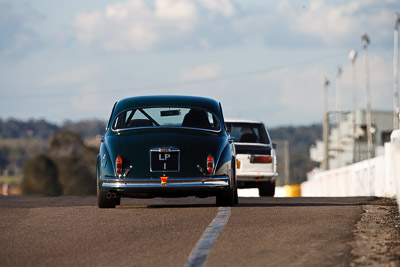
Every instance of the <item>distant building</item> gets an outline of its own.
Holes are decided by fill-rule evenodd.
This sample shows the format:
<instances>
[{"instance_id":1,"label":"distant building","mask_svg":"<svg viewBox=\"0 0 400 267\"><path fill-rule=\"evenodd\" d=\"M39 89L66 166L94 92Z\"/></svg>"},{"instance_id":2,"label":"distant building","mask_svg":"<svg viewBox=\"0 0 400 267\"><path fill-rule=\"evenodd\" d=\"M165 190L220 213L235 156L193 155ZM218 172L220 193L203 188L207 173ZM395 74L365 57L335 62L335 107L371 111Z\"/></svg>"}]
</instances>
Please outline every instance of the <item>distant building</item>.
<instances>
[{"instance_id":1,"label":"distant building","mask_svg":"<svg viewBox=\"0 0 400 267\"><path fill-rule=\"evenodd\" d=\"M329 149L329 169L333 169L345 166L357 162L368 159L367 132L366 114L365 110L357 110L354 112L343 112L340 117L340 120L334 124L330 123L329 141L328 145ZM393 113L390 111L378 111L371 111L372 131L373 156L378 156L383 154L384 143L390 141L390 135L393 129ZM322 164L324 157L324 145L322 141L317 140L316 144L310 148L310 156L311 160Z\"/></svg>"}]
</instances>

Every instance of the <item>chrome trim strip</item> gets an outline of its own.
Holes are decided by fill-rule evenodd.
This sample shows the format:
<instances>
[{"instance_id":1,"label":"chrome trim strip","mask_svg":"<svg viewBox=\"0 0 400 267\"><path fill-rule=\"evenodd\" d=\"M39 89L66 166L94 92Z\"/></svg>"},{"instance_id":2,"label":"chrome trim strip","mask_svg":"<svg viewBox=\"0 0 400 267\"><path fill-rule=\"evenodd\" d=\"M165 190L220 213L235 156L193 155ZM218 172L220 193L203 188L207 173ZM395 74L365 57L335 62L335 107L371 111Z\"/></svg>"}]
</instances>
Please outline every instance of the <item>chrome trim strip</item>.
<instances>
[{"instance_id":1,"label":"chrome trim strip","mask_svg":"<svg viewBox=\"0 0 400 267\"><path fill-rule=\"evenodd\" d=\"M169 129L188 129L193 130L210 132L215 133L220 133L221 131L221 129L217 130L206 129L202 128L182 127L183 126L149 126L147 127L135 127L131 128L115 129L111 129L111 131L118 134L121 132L130 131L138 129L158 129L162 128Z\"/></svg>"},{"instance_id":2,"label":"chrome trim strip","mask_svg":"<svg viewBox=\"0 0 400 267\"><path fill-rule=\"evenodd\" d=\"M201 188L226 187L230 185L228 176L222 176L218 177L211 178L203 177L171 178L168 179L166 184L161 184L161 178L133 178L123 179L111 177L106 177L101 179L102 187L107 188L159 188L163 187L188 188Z\"/></svg>"},{"instance_id":3,"label":"chrome trim strip","mask_svg":"<svg viewBox=\"0 0 400 267\"><path fill-rule=\"evenodd\" d=\"M161 147L157 148L151 148L150 151L153 152L178 152L180 151L179 148L173 147Z\"/></svg>"},{"instance_id":4,"label":"chrome trim strip","mask_svg":"<svg viewBox=\"0 0 400 267\"><path fill-rule=\"evenodd\" d=\"M208 182L204 183L185 183L169 184L165 184L163 185L159 183L157 184L135 184L113 183L103 183L102 187L105 188L159 188L166 187L187 188L207 188L220 187L224 187L229 186L229 182Z\"/></svg>"}]
</instances>

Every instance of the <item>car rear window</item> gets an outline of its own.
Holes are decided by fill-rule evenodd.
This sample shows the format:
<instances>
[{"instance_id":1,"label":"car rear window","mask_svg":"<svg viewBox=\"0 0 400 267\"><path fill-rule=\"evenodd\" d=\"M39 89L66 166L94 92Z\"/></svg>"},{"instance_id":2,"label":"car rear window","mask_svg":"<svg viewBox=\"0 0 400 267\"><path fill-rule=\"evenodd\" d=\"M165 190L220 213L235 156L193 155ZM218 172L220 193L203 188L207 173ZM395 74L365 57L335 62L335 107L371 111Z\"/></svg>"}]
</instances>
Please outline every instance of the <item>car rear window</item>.
<instances>
[{"instance_id":1,"label":"car rear window","mask_svg":"<svg viewBox=\"0 0 400 267\"><path fill-rule=\"evenodd\" d=\"M235 139L235 143L257 143L267 144L271 143L262 124L256 123L227 123L227 127L230 134Z\"/></svg>"},{"instance_id":2,"label":"car rear window","mask_svg":"<svg viewBox=\"0 0 400 267\"><path fill-rule=\"evenodd\" d=\"M220 129L220 124L216 116L210 112L206 110L198 108L182 107L152 107L148 108L139 108L127 110L120 113L115 119L112 126L113 130L129 129L143 127L178 127L202 129L208 130L219 131Z\"/></svg>"}]
</instances>

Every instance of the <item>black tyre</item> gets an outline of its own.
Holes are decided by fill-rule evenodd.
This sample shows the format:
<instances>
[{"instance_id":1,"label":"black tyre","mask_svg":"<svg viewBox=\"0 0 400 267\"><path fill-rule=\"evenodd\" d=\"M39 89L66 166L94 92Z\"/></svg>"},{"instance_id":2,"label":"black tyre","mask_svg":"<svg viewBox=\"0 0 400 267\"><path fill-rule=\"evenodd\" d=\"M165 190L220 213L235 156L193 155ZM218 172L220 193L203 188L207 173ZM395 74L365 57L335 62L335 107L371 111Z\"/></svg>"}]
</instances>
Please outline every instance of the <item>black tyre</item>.
<instances>
[{"instance_id":1,"label":"black tyre","mask_svg":"<svg viewBox=\"0 0 400 267\"><path fill-rule=\"evenodd\" d=\"M216 195L216 205L219 206L233 206L235 202L234 193L234 188L230 189L232 190L220 192Z\"/></svg>"},{"instance_id":2,"label":"black tyre","mask_svg":"<svg viewBox=\"0 0 400 267\"><path fill-rule=\"evenodd\" d=\"M274 181L266 182L262 182L259 187L259 195L262 196L266 196L273 197L275 193L275 179Z\"/></svg>"},{"instance_id":3,"label":"black tyre","mask_svg":"<svg viewBox=\"0 0 400 267\"><path fill-rule=\"evenodd\" d=\"M234 205L238 205L239 203L238 193L237 186L235 188Z\"/></svg>"},{"instance_id":4,"label":"black tyre","mask_svg":"<svg viewBox=\"0 0 400 267\"><path fill-rule=\"evenodd\" d=\"M97 199L98 207L101 208L115 208L116 204L116 203L115 199L109 198L107 198L107 192L106 192L99 190L99 185L97 182ZM97 181L98 179L98 174L97 176Z\"/></svg>"},{"instance_id":5,"label":"black tyre","mask_svg":"<svg viewBox=\"0 0 400 267\"><path fill-rule=\"evenodd\" d=\"M238 205L239 204L238 191L238 186L236 172L236 163L234 167L233 166L234 174L233 176L235 180L234 195L234 205ZM233 161L236 162L236 161L237 160Z\"/></svg>"},{"instance_id":6,"label":"black tyre","mask_svg":"<svg viewBox=\"0 0 400 267\"><path fill-rule=\"evenodd\" d=\"M107 192L103 192L98 189L97 193L97 197L98 207L101 208L115 208L116 204L116 203L115 199L109 198L107 198L106 193Z\"/></svg>"},{"instance_id":7,"label":"black tyre","mask_svg":"<svg viewBox=\"0 0 400 267\"><path fill-rule=\"evenodd\" d=\"M233 206L238 204L238 192L237 190L238 186L236 178L236 167L235 163L236 161L237 160L233 159L232 170L231 168L232 173L231 174L233 178L234 182L233 188L228 191L224 191L217 193L216 198L216 205L219 206Z\"/></svg>"},{"instance_id":8,"label":"black tyre","mask_svg":"<svg viewBox=\"0 0 400 267\"><path fill-rule=\"evenodd\" d=\"M117 197L116 199L115 197L114 203L115 201L115 205L120 205L121 201L121 197Z\"/></svg>"},{"instance_id":9,"label":"black tyre","mask_svg":"<svg viewBox=\"0 0 400 267\"><path fill-rule=\"evenodd\" d=\"M216 205L219 206L233 206L237 204L238 204L238 198L237 185L235 185L231 190L227 191L219 192L216 196Z\"/></svg>"}]
</instances>

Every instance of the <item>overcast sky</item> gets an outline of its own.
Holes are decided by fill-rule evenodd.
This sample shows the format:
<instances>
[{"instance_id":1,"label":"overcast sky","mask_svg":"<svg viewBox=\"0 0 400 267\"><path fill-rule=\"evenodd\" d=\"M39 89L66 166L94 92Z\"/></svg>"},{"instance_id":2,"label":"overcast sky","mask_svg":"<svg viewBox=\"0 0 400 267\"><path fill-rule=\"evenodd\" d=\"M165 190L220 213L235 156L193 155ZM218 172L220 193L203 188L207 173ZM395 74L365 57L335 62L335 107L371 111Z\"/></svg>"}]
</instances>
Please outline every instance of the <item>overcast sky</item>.
<instances>
[{"instance_id":1,"label":"overcast sky","mask_svg":"<svg viewBox=\"0 0 400 267\"><path fill-rule=\"evenodd\" d=\"M344 67L340 85L342 110L351 110L351 64L347 56L352 48L358 50L356 79L358 108L365 108L365 75L361 35L367 32L371 41L368 50L370 63L372 108L391 111L393 106L393 44L394 12L400 10L400 0L317 1L213 0L148 0L73 0L65 1L43 0L0 0L0 119L14 118L27 120L43 118L59 124L65 120L98 119L107 120L114 102L129 96L164 94L195 95L210 97L221 101L226 117L260 119L270 126L291 125L302 125L321 122L323 109L323 83L326 76L331 82L329 90L330 110L335 109L337 65Z\"/></svg>"}]
</instances>

